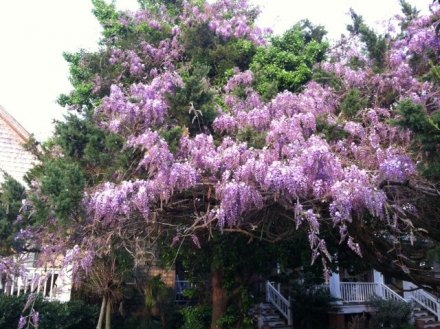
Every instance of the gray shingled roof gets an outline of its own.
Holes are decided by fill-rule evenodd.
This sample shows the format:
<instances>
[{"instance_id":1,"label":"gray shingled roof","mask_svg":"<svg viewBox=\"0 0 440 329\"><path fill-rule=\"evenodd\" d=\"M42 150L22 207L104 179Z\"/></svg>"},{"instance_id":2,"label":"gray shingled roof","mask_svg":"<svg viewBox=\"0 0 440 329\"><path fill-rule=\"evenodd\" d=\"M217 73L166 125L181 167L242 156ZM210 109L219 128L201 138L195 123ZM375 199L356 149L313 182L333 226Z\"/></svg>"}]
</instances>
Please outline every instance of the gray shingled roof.
<instances>
[{"instance_id":1,"label":"gray shingled roof","mask_svg":"<svg viewBox=\"0 0 440 329\"><path fill-rule=\"evenodd\" d=\"M35 160L31 153L25 150L22 145L29 139L29 134L4 108L0 106L0 171L4 171L23 184L23 177L28 170L32 167ZM3 182L3 174L0 172L0 182Z\"/></svg>"}]
</instances>

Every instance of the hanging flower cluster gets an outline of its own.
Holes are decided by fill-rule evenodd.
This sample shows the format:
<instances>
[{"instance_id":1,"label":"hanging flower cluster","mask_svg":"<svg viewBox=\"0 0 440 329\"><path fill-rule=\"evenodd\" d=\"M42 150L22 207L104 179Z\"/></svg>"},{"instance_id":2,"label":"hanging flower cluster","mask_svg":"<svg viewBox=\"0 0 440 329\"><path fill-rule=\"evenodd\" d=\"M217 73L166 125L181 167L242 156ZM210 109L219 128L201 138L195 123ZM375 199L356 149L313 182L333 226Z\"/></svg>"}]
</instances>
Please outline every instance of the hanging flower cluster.
<instances>
[{"instance_id":1,"label":"hanging flower cluster","mask_svg":"<svg viewBox=\"0 0 440 329\"><path fill-rule=\"evenodd\" d=\"M384 220L387 215L384 210L388 200L380 185L384 181L401 183L416 175L416 167L406 150L410 137L408 133L389 124L389 119L395 115L392 107L385 108L378 102L378 107L364 108L353 117L341 116L341 91L311 81L298 95L286 91L265 102L254 88L254 72L237 70L217 96L222 99L213 128L218 137L203 132L192 136L184 135L180 139L178 152L172 152L160 132L174 123L169 118L169 101L184 84L179 74L178 63L171 63L163 73L152 74L150 80L127 87L113 84L109 95L104 98L98 117L102 126L127 138L128 146L142 150L143 156L138 164L139 176L127 181L108 182L88 192L85 200L89 214L94 221L113 226L140 213L148 222L158 215L158 208L176 198L191 198L191 194L206 188L211 191L205 208L197 207L197 216L205 218L205 222L216 223L220 229L242 226L254 218L247 216L275 203L290 210L298 226L307 225L311 246L317 255L327 253L325 244L319 237L320 221L330 221L340 228L341 241L347 240L350 248L360 254L359 247L348 234L347 225L365 212ZM385 69L378 73L369 68L369 59L359 48L359 40L343 43L343 48L336 48L332 56L336 59L323 64L322 68L335 74L343 83L344 90L355 88L372 91L374 97L380 98L381 93L396 92L398 100L409 97L424 101L435 86L417 79L408 61L413 54L421 54L429 49L437 50L438 44L428 18L424 17L414 21L403 39L391 42ZM263 45L260 30L252 27L253 17L246 2L222 1L200 7L185 3L181 19L187 27L206 23L213 32L223 38L248 38ZM110 61L114 64L127 59L133 76L143 69L142 62L148 57L149 64L163 62L165 55L148 45L140 45L147 55L140 59L132 52L125 52L124 57L115 50ZM265 142L261 148L240 140L240 132L250 129L255 133L264 136ZM162 29L161 25L145 12L133 17L136 22L148 22L151 28ZM338 138L331 138L322 128L322 124L342 133ZM347 64L355 57L365 63L364 68L352 68ZM173 36L180 36L183 32L173 29ZM183 49L183 45L173 44L174 49ZM161 49L167 49L168 45L162 44ZM158 73L163 68L156 67Z\"/></svg>"}]
</instances>

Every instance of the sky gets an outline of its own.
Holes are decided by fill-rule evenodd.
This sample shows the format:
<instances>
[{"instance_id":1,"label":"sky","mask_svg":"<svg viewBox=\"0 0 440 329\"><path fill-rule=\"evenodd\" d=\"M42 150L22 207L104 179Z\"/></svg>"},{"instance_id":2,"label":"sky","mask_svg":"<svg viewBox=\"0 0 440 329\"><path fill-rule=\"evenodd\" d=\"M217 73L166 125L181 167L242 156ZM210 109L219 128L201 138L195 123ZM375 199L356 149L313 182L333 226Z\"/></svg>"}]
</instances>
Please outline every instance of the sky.
<instances>
[{"instance_id":1,"label":"sky","mask_svg":"<svg viewBox=\"0 0 440 329\"><path fill-rule=\"evenodd\" d=\"M54 119L61 120L65 111L55 102L60 93L68 93L70 89L68 66L62 56L63 52L74 52L80 49L95 50L101 33L100 27L91 12L92 8L91 0L0 0L0 104L40 141L46 140L51 134L53 127L52 123ZM380 29L381 23L399 12L398 0L254 0L250 1L263 9L258 24L263 27L271 27L275 33L282 33L300 19L309 18L313 23L325 26L329 33L329 38L334 41L345 31L345 27L349 20L348 12L351 7L364 17L368 24ZM122 10L136 10L137 0L116 0L117 7ZM431 0L410 0L409 2L426 11Z\"/></svg>"}]
</instances>

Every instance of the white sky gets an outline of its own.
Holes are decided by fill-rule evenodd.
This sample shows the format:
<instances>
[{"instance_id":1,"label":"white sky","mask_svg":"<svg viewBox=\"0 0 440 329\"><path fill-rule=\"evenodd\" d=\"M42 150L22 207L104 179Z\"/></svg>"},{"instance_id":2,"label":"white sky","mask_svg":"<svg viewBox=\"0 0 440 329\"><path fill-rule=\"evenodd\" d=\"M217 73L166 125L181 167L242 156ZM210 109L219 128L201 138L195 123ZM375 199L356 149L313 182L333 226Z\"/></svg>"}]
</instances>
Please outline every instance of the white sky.
<instances>
[{"instance_id":1,"label":"white sky","mask_svg":"<svg viewBox=\"0 0 440 329\"><path fill-rule=\"evenodd\" d=\"M96 49L100 31L99 25L91 12L92 6L90 0L0 0L0 104L24 126L29 132L34 133L38 140L43 140L50 136L52 129L52 119L62 118L63 110L55 103L59 94L68 92L71 88L68 79L68 67L62 56L63 51L72 52L81 49ZM350 7L363 16L369 24L377 24L399 12L398 0L250 0L262 7L262 14L260 18L260 26L273 28L276 33L280 33L301 19L308 18L314 23L324 25L333 40L345 31L345 27L349 20L347 13ZM117 4L120 9L136 10L137 0L117 0ZM421 9L426 10L431 0L410 0Z\"/></svg>"}]
</instances>

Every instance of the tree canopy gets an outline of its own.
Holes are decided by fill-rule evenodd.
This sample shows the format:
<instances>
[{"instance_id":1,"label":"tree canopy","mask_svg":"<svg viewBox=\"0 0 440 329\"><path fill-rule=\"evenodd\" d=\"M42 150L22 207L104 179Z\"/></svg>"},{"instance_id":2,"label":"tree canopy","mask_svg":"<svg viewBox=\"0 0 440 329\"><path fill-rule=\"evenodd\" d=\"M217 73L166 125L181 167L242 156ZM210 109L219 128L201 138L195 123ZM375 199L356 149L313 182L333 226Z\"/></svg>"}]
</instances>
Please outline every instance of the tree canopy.
<instances>
[{"instance_id":1,"label":"tree canopy","mask_svg":"<svg viewBox=\"0 0 440 329\"><path fill-rule=\"evenodd\" d=\"M47 260L70 249L67 259L79 272L87 273L95 261L123 247L132 254L164 236L171 236L175 245L188 240L201 249L218 234L242 233L251 241L279 241L288 239L299 230L307 235L313 262L318 258L326 269L333 257L321 235L325 227L336 231L338 241L377 266L412 280L437 285L437 279L426 276L426 269L401 251L417 244L434 247L438 241L439 195L438 189L439 83L438 65L440 45L436 29L440 9L434 3L428 16L419 16L403 2L404 14L383 36L367 27L360 16L353 12L349 34L328 52L323 29L302 21L282 36L272 36L254 24L259 11L244 0L225 0L210 4L203 1L141 1L141 9L135 13L119 12L101 0L93 0L96 16L104 29L99 51L64 55L71 68L72 93L60 97L59 102L72 110L65 121L57 124L53 139L46 145L41 164L31 172L34 182L29 196L27 209Z\"/></svg>"}]
</instances>

